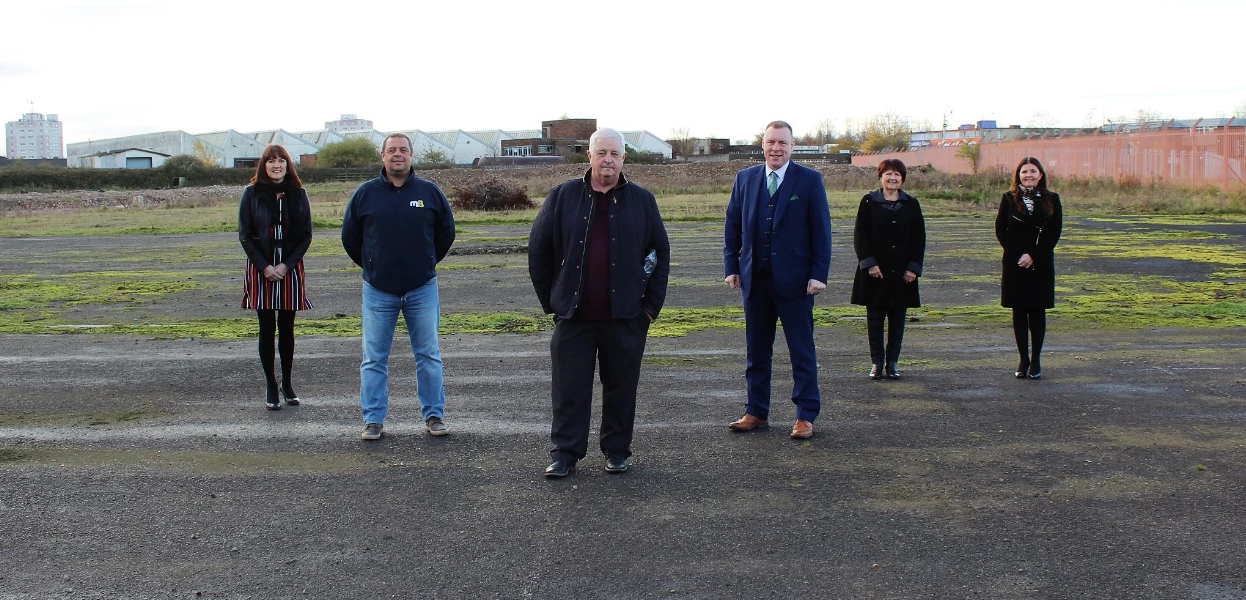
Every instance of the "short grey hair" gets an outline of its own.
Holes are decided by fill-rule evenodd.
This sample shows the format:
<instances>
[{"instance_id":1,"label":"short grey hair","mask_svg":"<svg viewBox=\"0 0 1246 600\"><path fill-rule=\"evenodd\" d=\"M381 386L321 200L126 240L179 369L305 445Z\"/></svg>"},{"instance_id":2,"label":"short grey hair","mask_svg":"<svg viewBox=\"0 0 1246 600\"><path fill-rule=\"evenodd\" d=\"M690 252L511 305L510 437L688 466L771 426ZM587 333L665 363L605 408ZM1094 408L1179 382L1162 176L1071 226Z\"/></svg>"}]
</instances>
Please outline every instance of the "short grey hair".
<instances>
[{"instance_id":1,"label":"short grey hair","mask_svg":"<svg viewBox=\"0 0 1246 600\"><path fill-rule=\"evenodd\" d=\"M598 141L602 139L614 139L618 141L621 148L626 155L626 143L621 133L614 129L610 128L601 128L594 132L589 139L589 152L592 153L597 145Z\"/></svg>"}]
</instances>

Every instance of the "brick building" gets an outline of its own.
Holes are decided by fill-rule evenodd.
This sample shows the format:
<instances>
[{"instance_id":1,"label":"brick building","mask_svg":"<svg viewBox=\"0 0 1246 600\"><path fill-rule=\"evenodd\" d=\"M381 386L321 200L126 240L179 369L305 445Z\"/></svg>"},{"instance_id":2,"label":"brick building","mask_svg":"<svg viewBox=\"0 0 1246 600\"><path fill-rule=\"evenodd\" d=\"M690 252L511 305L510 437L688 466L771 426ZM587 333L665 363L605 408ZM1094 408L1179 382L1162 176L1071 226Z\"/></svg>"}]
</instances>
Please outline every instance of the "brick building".
<instances>
[{"instance_id":1,"label":"brick building","mask_svg":"<svg viewBox=\"0 0 1246 600\"><path fill-rule=\"evenodd\" d=\"M556 120L542 121L541 128L542 137L504 140L501 142L502 156L561 156L569 158L577 154L587 153L589 139L597 128L597 119L560 119Z\"/></svg>"}]
</instances>

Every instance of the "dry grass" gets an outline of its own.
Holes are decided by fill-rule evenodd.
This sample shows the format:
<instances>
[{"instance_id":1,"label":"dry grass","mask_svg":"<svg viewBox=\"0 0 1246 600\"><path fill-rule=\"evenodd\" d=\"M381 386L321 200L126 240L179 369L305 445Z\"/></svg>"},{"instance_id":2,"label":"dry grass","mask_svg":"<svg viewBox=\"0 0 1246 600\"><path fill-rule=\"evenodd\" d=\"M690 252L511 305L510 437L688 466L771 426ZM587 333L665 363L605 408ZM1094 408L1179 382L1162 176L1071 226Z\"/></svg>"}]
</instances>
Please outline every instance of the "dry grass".
<instances>
[{"instance_id":1,"label":"dry grass","mask_svg":"<svg viewBox=\"0 0 1246 600\"><path fill-rule=\"evenodd\" d=\"M236 227L238 187L216 186L172 191L78 192L8 195L0 199L0 235L15 236L75 234L176 233L232 230ZM1214 188L1187 189L1174 186L1144 185L1127 182L1123 185L1100 179L1055 179L1051 187L1062 195L1066 214L1103 216L1157 214L1246 214L1246 191L1224 191ZM672 221L716 221L722 219L736 173L749 162L658 165L627 165L628 178L656 194L665 219ZM993 216L1002 193L1008 187L1007 176L996 173L973 175L950 175L913 168L904 187L921 201L926 216ZM587 166L575 164L511 170L438 169L417 173L439 185L451 197L461 188L484 177L494 177L522 187L539 204L552 186L583 176ZM843 165L821 165L834 219L851 219L863 194L877 187L874 170ZM314 221L320 229L339 228L346 204L360 182L344 182L309 186ZM457 211L458 223L531 223L536 209L504 211ZM139 194L146 198L141 206L132 202Z\"/></svg>"}]
</instances>

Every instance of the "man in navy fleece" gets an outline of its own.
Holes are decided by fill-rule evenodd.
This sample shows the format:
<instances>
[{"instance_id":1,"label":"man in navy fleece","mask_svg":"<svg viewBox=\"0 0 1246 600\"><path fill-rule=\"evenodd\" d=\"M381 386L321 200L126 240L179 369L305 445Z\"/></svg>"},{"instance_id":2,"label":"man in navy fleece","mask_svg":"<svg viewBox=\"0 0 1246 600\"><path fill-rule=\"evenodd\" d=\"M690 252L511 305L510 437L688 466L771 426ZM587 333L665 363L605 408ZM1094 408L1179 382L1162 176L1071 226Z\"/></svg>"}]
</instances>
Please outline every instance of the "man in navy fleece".
<instances>
[{"instance_id":1,"label":"man in navy fleece","mask_svg":"<svg viewBox=\"0 0 1246 600\"><path fill-rule=\"evenodd\" d=\"M412 142L405 134L391 133L382 144L382 175L359 186L345 210L341 235L344 248L352 260L363 269L362 308L363 359L360 369L360 399L365 427L361 437L365 440L380 439L388 409L388 361L399 312L405 319L416 364L417 392L427 433L438 437L449 433L443 420L445 397L438 335L440 311L436 264L445 257L455 238L454 220L447 198L434 183L414 176Z\"/></svg>"}]
</instances>

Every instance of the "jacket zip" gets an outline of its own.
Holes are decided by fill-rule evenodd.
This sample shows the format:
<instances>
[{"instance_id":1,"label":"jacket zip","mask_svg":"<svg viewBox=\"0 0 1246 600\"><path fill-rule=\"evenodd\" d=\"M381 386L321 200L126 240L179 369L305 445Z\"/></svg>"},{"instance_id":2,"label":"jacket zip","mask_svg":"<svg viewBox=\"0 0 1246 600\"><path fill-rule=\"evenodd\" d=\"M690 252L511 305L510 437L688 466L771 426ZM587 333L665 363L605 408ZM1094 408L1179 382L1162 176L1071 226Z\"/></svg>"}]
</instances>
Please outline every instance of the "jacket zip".
<instances>
[{"instance_id":1,"label":"jacket zip","mask_svg":"<svg viewBox=\"0 0 1246 600\"><path fill-rule=\"evenodd\" d=\"M586 224L582 245L581 261L578 267L577 286L575 295L576 301L573 310L578 309L579 301L578 291L582 291L583 275L584 271L583 267L587 251L587 239L591 229L591 222L595 207L595 201L594 192L590 185L585 188L587 197L589 201L589 212Z\"/></svg>"},{"instance_id":2,"label":"jacket zip","mask_svg":"<svg viewBox=\"0 0 1246 600\"><path fill-rule=\"evenodd\" d=\"M1043 227L1027 223L1023 220L1017 215L1013 213L1012 218L1023 224L1036 229L1037 233L1035 240L1035 249L1037 250L1042 233Z\"/></svg>"}]
</instances>

